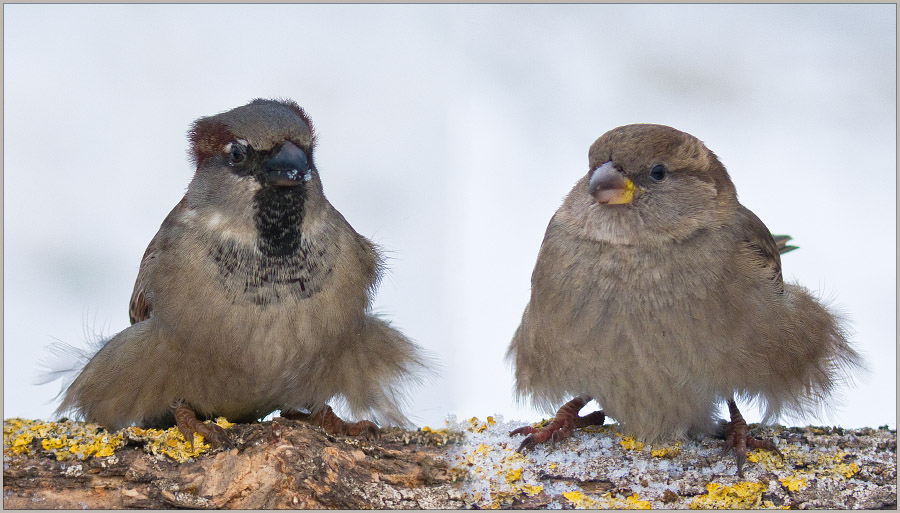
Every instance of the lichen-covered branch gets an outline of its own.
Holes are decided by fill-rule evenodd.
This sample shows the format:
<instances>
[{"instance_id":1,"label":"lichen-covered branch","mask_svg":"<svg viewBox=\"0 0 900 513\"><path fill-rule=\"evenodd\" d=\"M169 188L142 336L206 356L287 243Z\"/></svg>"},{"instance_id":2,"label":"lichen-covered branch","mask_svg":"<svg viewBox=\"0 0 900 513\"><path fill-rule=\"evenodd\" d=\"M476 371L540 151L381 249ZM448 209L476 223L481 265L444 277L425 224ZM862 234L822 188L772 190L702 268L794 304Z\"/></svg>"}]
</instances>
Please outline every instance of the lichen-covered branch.
<instances>
[{"instance_id":1,"label":"lichen-covered branch","mask_svg":"<svg viewBox=\"0 0 900 513\"><path fill-rule=\"evenodd\" d=\"M4 508L29 508L221 508L458 508L466 505L456 481L465 476L463 471L450 469L442 457L445 444L454 442L453 434L409 432L398 429L386 429L378 441L326 435L320 428L284 419L259 424L233 425L227 431L237 447L229 450L211 450L204 444L195 444L196 455L190 455L188 446L176 433L127 430L114 434L98 431L96 441L87 436L94 431L81 423L34 423L47 438L16 437L16 423L21 433L27 432L27 421L10 419L4 425ZM67 444L71 437L60 432L69 427L72 438L78 438L81 456L94 449L94 455L80 460L75 452L52 452ZM110 444L116 445L112 455L106 455Z\"/></svg>"},{"instance_id":2,"label":"lichen-covered branch","mask_svg":"<svg viewBox=\"0 0 900 513\"><path fill-rule=\"evenodd\" d=\"M70 421L54 423L8 419L4 422L4 507L9 508L320 508L596 508L896 508L896 430L878 429L751 427L776 441L785 459L763 452L750 452L743 479L736 476L733 458L721 454L720 441L707 439L651 447L616 431L617 425L582 430L556 447L541 447L522 455L513 451L522 437L508 437L509 428L520 425L490 418L448 423L447 429L384 430L378 440L328 435L316 426L280 418L264 423L231 425L219 419L236 446L230 449L212 449L196 436L193 451L177 430L141 430L132 427L112 434L94 425Z\"/></svg>"}]
</instances>

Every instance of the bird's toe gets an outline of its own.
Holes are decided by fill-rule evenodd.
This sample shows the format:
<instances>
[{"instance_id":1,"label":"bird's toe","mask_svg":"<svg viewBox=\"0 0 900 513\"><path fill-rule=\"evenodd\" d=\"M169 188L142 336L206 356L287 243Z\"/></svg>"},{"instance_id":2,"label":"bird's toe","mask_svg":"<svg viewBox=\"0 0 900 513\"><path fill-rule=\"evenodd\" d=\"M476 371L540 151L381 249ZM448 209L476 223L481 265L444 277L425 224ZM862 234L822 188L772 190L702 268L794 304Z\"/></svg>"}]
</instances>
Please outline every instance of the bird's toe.
<instances>
[{"instance_id":1,"label":"bird's toe","mask_svg":"<svg viewBox=\"0 0 900 513\"><path fill-rule=\"evenodd\" d=\"M362 420L351 424L347 424L346 430L346 434L350 436L363 436L368 440L377 440L379 437L379 431L377 426L372 421Z\"/></svg>"}]
</instances>

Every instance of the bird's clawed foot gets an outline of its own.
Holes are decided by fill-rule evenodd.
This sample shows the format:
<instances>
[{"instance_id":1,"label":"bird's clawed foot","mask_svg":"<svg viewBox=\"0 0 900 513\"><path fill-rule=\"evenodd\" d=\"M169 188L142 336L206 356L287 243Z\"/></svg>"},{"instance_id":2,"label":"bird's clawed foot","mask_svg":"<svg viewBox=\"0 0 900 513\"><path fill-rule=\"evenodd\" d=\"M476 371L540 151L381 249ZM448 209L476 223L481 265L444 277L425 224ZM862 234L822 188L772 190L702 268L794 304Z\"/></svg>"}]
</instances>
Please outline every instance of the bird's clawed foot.
<instances>
[{"instance_id":1,"label":"bird's clawed foot","mask_svg":"<svg viewBox=\"0 0 900 513\"><path fill-rule=\"evenodd\" d=\"M218 447L223 446L232 447L233 445L229 437L223 428L215 424L206 424L198 419L193 409L185 404L178 402L173 408L177 427L187 441L188 439L192 451L194 450L193 433L199 434L214 447Z\"/></svg>"},{"instance_id":2,"label":"bird's clawed foot","mask_svg":"<svg viewBox=\"0 0 900 513\"><path fill-rule=\"evenodd\" d=\"M364 436L368 440L377 440L379 436L379 432L377 427L373 422L365 420L351 423L347 423L336 415L330 406L327 405L318 412L313 414L306 413L295 410L286 409L281 411L281 416L288 419L305 421L320 426L329 434L337 434L351 436Z\"/></svg>"},{"instance_id":3,"label":"bird's clawed foot","mask_svg":"<svg viewBox=\"0 0 900 513\"><path fill-rule=\"evenodd\" d=\"M561 407L551 423L539 429L529 426L518 428L510 432L510 436L521 434L528 435L518 447L517 452L522 453L550 439L552 447L557 442L569 437L573 433L574 429L594 425L602 425L606 418L602 411L593 412L585 416L579 416L578 413L591 398L577 397Z\"/></svg>"},{"instance_id":4,"label":"bird's clawed foot","mask_svg":"<svg viewBox=\"0 0 900 513\"><path fill-rule=\"evenodd\" d=\"M770 440L758 440L750 435L747 425L737 407L735 402L731 399L728 403L731 420L726 426L724 448L724 452L734 449L737 466L737 472L738 476L743 477L742 467L746 460L746 454L748 450L755 449L762 449L776 452L783 460L783 456L774 443Z\"/></svg>"}]
</instances>

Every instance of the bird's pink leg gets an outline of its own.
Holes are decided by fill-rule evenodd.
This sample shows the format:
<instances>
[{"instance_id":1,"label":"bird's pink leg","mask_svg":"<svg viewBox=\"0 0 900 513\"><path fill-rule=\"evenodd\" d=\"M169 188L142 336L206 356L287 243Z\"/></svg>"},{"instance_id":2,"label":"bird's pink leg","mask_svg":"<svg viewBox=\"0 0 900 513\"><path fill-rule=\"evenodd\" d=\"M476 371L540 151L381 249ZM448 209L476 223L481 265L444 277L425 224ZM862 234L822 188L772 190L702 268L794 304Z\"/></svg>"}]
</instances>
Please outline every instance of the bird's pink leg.
<instances>
[{"instance_id":1,"label":"bird's pink leg","mask_svg":"<svg viewBox=\"0 0 900 513\"><path fill-rule=\"evenodd\" d=\"M738 476L743 477L742 467L746 460L746 454L749 449L761 449L773 451L783 458L783 456L771 440L758 440L750 435L746 423L733 400L729 400L728 404L731 420L726 427L726 438L724 444L724 449L726 452L732 448L735 452L736 462L737 464Z\"/></svg>"},{"instance_id":2,"label":"bird's pink leg","mask_svg":"<svg viewBox=\"0 0 900 513\"><path fill-rule=\"evenodd\" d=\"M200 421L196 416L195 412L189 406L179 401L173 408L177 427L184 437L190 442L191 450L194 450L193 434L197 433L214 446L230 445L230 439L223 428L214 424L206 424Z\"/></svg>"},{"instance_id":3,"label":"bird's pink leg","mask_svg":"<svg viewBox=\"0 0 900 513\"><path fill-rule=\"evenodd\" d=\"M509 435L524 434L528 435L518 447L517 452L524 453L524 451L532 448L536 445L550 440L552 445L572 435L573 429L594 425L602 425L605 419L603 411L596 411L582 417L577 414L591 398L580 396L570 401L561 407L550 424L541 428L535 428L531 426L525 426L511 431Z\"/></svg>"},{"instance_id":4,"label":"bird's pink leg","mask_svg":"<svg viewBox=\"0 0 900 513\"><path fill-rule=\"evenodd\" d=\"M327 433L354 436L364 435L368 439L377 439L379 434L377 426L371 421L363 420L352 423L348 423L341 419L335 414L330 406L326 406L316 414L309 414L294 410L281 410L281 416L288 419L305 421L322 427Z\"/></svg>"}]
</instances>

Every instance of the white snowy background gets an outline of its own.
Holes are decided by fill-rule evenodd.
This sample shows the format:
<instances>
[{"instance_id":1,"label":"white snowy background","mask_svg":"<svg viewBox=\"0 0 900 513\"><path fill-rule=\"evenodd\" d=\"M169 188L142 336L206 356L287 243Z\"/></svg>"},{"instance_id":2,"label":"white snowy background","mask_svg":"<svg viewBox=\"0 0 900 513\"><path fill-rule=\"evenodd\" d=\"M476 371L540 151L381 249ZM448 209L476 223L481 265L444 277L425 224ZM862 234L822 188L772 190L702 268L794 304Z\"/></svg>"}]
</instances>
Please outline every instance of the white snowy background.
<instances>
[{"instance_id":1,"label":"white snowy background","mask_svg":"<svg viewBox=\"0 0 900 513\"><path fill-rule=\"evenodd\" d=\"M855 344L867 358L872 372L841 392L844 404L830 416L803 422L854 427L896 424L896 5L8 5L4 5L3 190L3 297L4 417L51 418L60 384L34 385L46 347L56 339L79 344L92 332L113 334L128 326L127 305L143 250L192 177L185 134L192 120L233 108L258 97L290 97L309 111L320 137L316 160L328 197L357 230L382 246L391 260L374 306L442 362L441 377L412 391L411 411L418 425L440 426L449 413L461 418L501 413L508 419L537 420L542 414L514 401L512 370L503 357L528 299L530 274L548 221L574 183L587 171L587 150L596 137L616 126L637 122L666 123L704 140L727 166L743 202L776 233L791 233L800 249L783 257L784 276L817 291L851 318ZM748 421L760 418L754 408L744 407Z\"/></svg>"}]
</instances>

